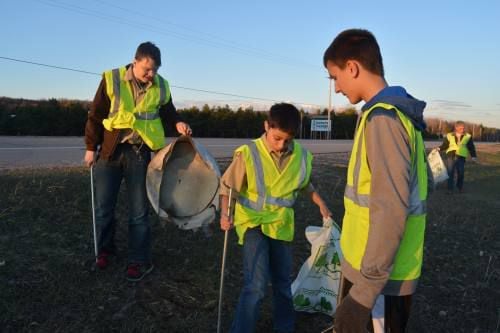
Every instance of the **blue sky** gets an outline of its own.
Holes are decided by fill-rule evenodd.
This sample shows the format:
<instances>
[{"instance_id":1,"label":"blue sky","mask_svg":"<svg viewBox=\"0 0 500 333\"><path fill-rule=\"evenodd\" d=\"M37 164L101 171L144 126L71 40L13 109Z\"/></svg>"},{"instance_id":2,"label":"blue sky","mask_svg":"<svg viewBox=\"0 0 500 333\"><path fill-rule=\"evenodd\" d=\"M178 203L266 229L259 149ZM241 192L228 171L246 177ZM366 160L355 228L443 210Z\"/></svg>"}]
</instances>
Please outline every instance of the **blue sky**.
<instances>
[{"instance_id":1,"label":"blue sky","mask_svg":"<svg viewBox=\"0 0 500 333\"><path fill-rule=\"evenodd\" d=\"M500 128L500 2L495 0L486 1L432 1L424 0L405 3L398 1L203 1L134 1L90 0L82 1L60 0L18 0L3 2L0 14L0 56L99 73L130 62L139 43L149 40L157 44L162 51L163 64L159 72L174 86L208 90L272 100L288 101L326 107L328 103L328 78L322 63L323 52L337 34L346 28L364 28L373 32L381 45L388 84L405 86L412 95L427 102L426 116L455 120L460 119ZM61 98L92 99L99 81L99 76L35 66L0 58L0 96L31 98ZM179 107L195 104L217 104L269 106L271 101L241 98L197 92L173 87L172 92L175 104ZM333 95L333 107L345 107L349 102L342 96Z\"/></svg>"}]
</instances>

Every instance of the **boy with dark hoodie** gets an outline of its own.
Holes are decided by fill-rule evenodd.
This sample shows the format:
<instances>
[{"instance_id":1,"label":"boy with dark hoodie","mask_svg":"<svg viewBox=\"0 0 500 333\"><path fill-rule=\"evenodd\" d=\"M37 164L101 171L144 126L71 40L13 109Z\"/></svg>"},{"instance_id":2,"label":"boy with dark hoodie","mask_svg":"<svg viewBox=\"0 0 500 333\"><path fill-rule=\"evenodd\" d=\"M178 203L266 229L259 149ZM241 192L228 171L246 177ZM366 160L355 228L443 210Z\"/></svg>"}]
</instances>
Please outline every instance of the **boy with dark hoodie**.
<instances>
[{"instance_id":1,"label":"boy with dark hoodie","mask_svg":"<svg viewBox=\"0 0 500 333\"><path fill-rule=\"evenodd\" d=\"M344 198L345 210L341 239L343 258L341 264L344 281L343 298L336 312L335 327L337 333L354 332L364 332L373 325L375 332L405 332L411 301L411 296L415 291L421 271L426 213L427 183L427 168L422 133L425 126L423 119L424 102L413 98L401 87L389 86L385 80L381 53L376 39L368 30L350 29L339 34L324 53L324 64L335 83L335 92L344 94L353 105L365 100L358 124L348 168L347 183Z\"/></svg>"}]
</instances>

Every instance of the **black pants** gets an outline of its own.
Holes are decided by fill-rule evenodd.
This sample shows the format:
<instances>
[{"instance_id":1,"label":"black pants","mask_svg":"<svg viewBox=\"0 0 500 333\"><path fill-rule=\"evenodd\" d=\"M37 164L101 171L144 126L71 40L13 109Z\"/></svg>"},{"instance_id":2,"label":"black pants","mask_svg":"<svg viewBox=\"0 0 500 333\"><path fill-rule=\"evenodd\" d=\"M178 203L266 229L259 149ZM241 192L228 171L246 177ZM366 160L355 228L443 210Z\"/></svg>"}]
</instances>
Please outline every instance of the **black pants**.
<instances>
[{"instance_id":1,"label":"black pants","mask_svg":"<svg viewBox=\"0 0 500 333\"><path fill-rule=\"evenodd\" d=\"M385 305L384 312L384 325L386 333L401 333L405 332L410 312L411 304L411 295L403 296L392 296L384 295L384 301ZM340 291L341 299L347 296L352 284L348 279L343 278ZM374 332L372 320L370 318L367 328L369 332Z\"/></svg>"}]
</instances>

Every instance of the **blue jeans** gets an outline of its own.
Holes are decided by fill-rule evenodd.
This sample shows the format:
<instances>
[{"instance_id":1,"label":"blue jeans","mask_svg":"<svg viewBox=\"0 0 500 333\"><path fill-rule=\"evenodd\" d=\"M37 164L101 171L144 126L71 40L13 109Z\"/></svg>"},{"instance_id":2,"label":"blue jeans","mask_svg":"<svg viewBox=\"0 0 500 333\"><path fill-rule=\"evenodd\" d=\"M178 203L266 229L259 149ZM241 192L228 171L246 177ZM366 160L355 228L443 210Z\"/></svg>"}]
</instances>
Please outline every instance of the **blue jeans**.
<instances>
[{"instance_id":1,"label":"blue jeans","mask_svg":"<svg viewBox=\"0 0 500 333\"><path fill-rule=\"evenodd\" d=\"M456 185L459 190L463 189L465 161L465 158L460 156L456 156L454 157L447 157L447 169L449 178L448 179L448 190L453 190L455 182L455 173L457 174L456 181Z\"/></svg>"},{"instance_id":2,"label":"blue jeans","mask_svg":"<svg viewBox=\"0 0 500 333\"><path fill-rule=\"evenodd\" d=\"M103 250L111 253L115 252L114 238L116 223L114 215L116 203L122 179L126 182L129 215L128 224L128 261L136 263L149 263L151 259L151 228L148 218L148 202L145 185L147 168L151 158L149 150L145 147L140 148L127 144L119 144L109 160L97 160L94 173L95 179L95 208L98 249L99 253Z\"/></svg>"},{"instance_id":3,"label":"blue jeans","mask_svg":"<svg viewBox=\"0 0 500 333\"><path fill-rule=\"evenodd\" d=\"M279 332L294 332L295 314L291 292L291 275L292 259L291 246L289 242L272 239L263 234L260 227L246 230L243 248L243 261L244 283L240 296L234 320L230 331L235 333L254 332L259 316L260 306L267 290L269 281L272 281L273 297L273 315L274 329Z\"/></svg>"}]
</instances>

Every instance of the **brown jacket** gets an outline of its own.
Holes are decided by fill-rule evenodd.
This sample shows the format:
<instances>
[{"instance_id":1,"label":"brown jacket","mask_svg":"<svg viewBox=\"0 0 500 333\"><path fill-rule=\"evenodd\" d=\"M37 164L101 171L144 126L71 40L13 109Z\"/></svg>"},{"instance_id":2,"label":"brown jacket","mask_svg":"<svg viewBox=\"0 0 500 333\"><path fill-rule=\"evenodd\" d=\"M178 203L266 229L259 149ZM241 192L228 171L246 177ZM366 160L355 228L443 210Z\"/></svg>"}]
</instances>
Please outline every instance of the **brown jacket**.
<instances>
[{"instance_id":1,"label":"brown jacket","mask_svg":"<svg viewBox=\"0 0 500 333\"><path fill-rule=\"evenodd\" d=\"M120 136L120 130L115 130L109 131L105 129L102 122L108 117L111 103L107 93L105 79L102 78L94 98L88 117L85 128L85 140L86 150L96 151L100 145L100 158L107 160L111 157L117 146ZM160 107L159 114L163 124L168 124L168 126L174 125L181 120L181 118L172 102L172 96L168 103ZM131 65L127 65L128 70ZM134 84L131 89L135 89Z\"/></svg>"}]
</instances>

